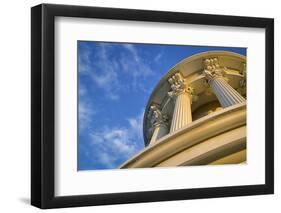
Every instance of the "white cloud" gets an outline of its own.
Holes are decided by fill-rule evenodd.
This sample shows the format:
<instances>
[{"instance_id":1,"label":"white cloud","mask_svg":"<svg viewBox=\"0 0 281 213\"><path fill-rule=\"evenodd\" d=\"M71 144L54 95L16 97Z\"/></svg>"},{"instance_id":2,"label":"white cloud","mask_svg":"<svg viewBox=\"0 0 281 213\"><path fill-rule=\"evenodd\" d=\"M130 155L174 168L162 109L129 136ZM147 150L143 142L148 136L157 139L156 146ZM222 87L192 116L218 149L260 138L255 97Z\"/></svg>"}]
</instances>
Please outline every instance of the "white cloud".
<instances>
[{"instance_id":1,"label":"white cloud","mask_svg":"<svg viewBox=\"0 0 281 213\"><path fill-rule=\"evenodd\" d=\"M108 45L100 43L96 52L92 52L89 48L85 48L79 55L79 70L82 75L86 75L90 77L95 85L101 89L105 90L106 97L112 100L118 100L119 96L116 91L120 88L118 78L117 72L116 72L118 64L110 59L107 48Z\"/></svg>"},{"instance_id":2,"label":"white cloud","mask_svg":"<svg viewBox=\"0 0 281 213\"><path fill-rule=\"evenodd\" d=\"M115 164L114 163L115 159L109 154L104 152L102 152L98 153L98 156L97 156L100 161L104 163L102 164L105 164L107 168L114 168Z\"/></svg>"},{"instance_id":3,"label":"white cloud","mask_svg":"<svg viewBox=\"0 0 281 213\"><path fill-rule=\"evenodd\" d=\"M80 99L78 108L79 118L79 130L82 130L86 128L93 119L94 114L96 113L93 108L92 104L85 102L87 101L81 101Z\"/></svg>"},{"instance_id":4,"label":"white cloud","mask_svg":"<svg viewBox=\"0 0 281 213\"><path fill-rule=\"evenodd\" d=\"M129 55L127 55L123 54L121 58L121 66L123 66L127 72L134 77L146 77L154 74L153 73L153 72L149 65L143 61L141 56L140 55L140 54L135 46L131 44L123 44L125 45L121 45L129 52Z\"/></svg>"},{"instance_id":5,"label":"white cloud","mask_svg":"<svg viewBox=\"0 0 281 213\"><path fill-rule=\"evenodd\" d=\"M154 60L156 63L160 62L160 58L161 60L163 56L163 52L159 52L155 57Z\"/></svg>"},{"instance_id":6,"label":"white cloud","mask_svg":"<svg viewBox=\"0 0 281 213\"><path fill-rule=\"evenodd\" d=\"M83 85L79 85L79 101L78 108L79 126L79 131L81 131L88 127L89 127L90 122L93 120L93 116L98 112L94 109L93 102L94 101L88 99L88 93L87 89Z\"/></svg>"},{"instance_id":7,"label":"white cloud","mask_svg":"<svg viewBox=\"0 0 281 213\"><path fill-rule=\"evenodd\" d=\"M115 44L105 43L99 43L94 50L86 47L81 52L79 56L79 72L83 75L88 75L95 85L106 92L105 97L112 100L118 100L120 95L120 91L126 92L130 89L145 91L148 91L143 81L149 76L154 75L153 71L150 66L148 62L144 60L137 48L132 44L119 44L120 51L118 53ZM124 79L121 79L126 75L131 79L124 84Z\"/></svg>"},{"instance_id":8,"label":"white cloud","mask_svg":"<svg viewBox=\"0 0 281 213\"><path fill-rule=\"evenodd\" d=\"M106 153L113 153L113 157L116 155L129 156L135 152L136 151L136 147L134 141L133 143L133 138L129 128L124 127L120 128L114 127L115 128L104 127L99 131L95 131L95 132L91 134L92 142L95 146L97 149L96 145L97 146Z\"/></svg>"},{"instance_id":9,"label":"white cloud","mask_svg":"<svg viewBox=\"0 0 281 213\"><path fill-rule=\"evenodd\" d=\"M134 118L130 118L128 119L130 126L131 129L138 138L142 138L143 125L143 121L144 111L141 111L143 112L138 115L138 116Z\"/></svg>"},{"instance_id":10,"label":"white cloud","mask_svg":"<svg viewBox=\"0 0 281 213\"><path fill-rule=\"evenodd\" d=\"M127 119L128 123L126 126L120 127L110 127L106 126L100 129L95 131L90 134L92 147L94 151L98 153L98 161L108 168L115 168L120 165L116 165L121 159L122 163L125 159L126 160L139 151L143 148L142 129L142 120L143 112L141 114L135 117Z\"/></svg>"},{"instance_id":11,"label":"white cloud","mask_svg":"<svg viewBox=\"0 0 281 213\"><path fill-rule=\"evenodd\" d=\"M87 93L87 91L85 87L81 85L79 85L79 96L85 96Z\"/></svg>"},{"instance_id":12,"label":"white cloud","mask_svg":"<svg viewBox=\"0 0 281 213\"><path fill-rule=\"evenodd\" d=\"M140 62L140 58L138 53L135 47L131 44L125 44L122 46L126 49L132 54L134 61L139 62Z\"/></svg>"}]
</instances>

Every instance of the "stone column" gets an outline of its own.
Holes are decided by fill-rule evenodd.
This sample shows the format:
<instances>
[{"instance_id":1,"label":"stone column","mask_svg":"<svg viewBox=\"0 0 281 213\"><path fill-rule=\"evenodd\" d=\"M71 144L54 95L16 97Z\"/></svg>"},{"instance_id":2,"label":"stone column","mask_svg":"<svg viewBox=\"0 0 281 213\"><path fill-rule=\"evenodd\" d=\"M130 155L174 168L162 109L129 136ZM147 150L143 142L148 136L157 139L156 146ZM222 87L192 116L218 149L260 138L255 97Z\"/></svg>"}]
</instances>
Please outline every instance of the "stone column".
<instances>
[{"instance_id":1,"label":"stone column","mask_svg":"<svg viewBox=\"0 0 281 213\"><path fill-rule=\"evenodd\" d=\"M243 93L246 97L247 93L246 89L247 81L247 74L246 65L247 64L243 63L243 67L241 72L240 73L242 78L239 83L240 83L239 85L240 87L236 90L242 95Z\"/></svg>"},{"instance_id":2,"label":"stone column","mask_svg":"<svg viewBox=\"0 0 281 213\"><path fill-rule=\"evenodd\" d=\"M225 71L226 68L221 68L218 62L218 58L212 58L210 59L205 59L204 62L205 68L203 72L206 78L208 83L217 97L220 103L223 108L234 105L236 104L245 102L245 98L242 96L234 89L228 84L223 75Z\"/></svg>"},{"instance_id":3,"label":"stone column","mask_svg":"<svg viewBox=\"0 0 281 213\"><path fill-rule=\"evenodd\" d=\"M152 145L156 143L159 139L167 134L168 134L168 126L167 122L168 118L167 116L162 114L158 107L154 105L153 104L150 108L150 112L152 117L151 120L153 127L153 133L150 141L150 145Z\"/></svg>"},{"instance_id":4,"label":"stone column","mask_svg":"<svg viewBox=\"0 0 281 213\"><path fill-rule=\"evenodd\" d=\"M175 132L175 131L192 122L192 113L191 109L192 97L192 89L191 87L187 87L186 84L185 80L180 73L176 73L168 80L171 85L171 87L172 91L168 92L169 96L174 98L175 102L174 111L170 129L170 133Z\"/></svg>"}]
</instances>

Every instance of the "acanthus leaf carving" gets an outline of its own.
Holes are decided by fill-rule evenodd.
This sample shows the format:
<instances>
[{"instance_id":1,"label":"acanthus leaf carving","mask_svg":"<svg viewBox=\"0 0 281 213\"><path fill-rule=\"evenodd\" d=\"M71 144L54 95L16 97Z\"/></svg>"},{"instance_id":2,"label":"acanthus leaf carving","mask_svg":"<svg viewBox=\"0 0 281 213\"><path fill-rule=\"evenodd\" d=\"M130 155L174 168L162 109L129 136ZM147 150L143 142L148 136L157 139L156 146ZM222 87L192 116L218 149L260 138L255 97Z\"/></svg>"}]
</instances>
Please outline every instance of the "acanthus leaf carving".
<instances>
[{"instance_id":1,"label":"acanthus leaf carving","mask_svg":"<svg viewBox=\"0 0 281 213\"><path fill-rule=\"evenodd\" d=\"M162 124L167 125L168 120L168 116L165 114L163 114L157 105L154 104L150 106L150 112L149 110L151 124L154 126L160 125Z\"/></svg>"},{"instance_id":2,"label":"acanthus leaf carving","mask_svg":"<svg viewBox=\"0 0 281 213\"><path fill-rule=\"evenodd\" d=\"M194 89L191 87L187 86L186 81L181 74L181 73L178 72L173 75L173 76L168 79L169 84L170 82L171 87L171 91L168 92L168 95L171 97L176 97L181 94L184 93L190 94L188 95L195 101L197 97L193 97L194 95Z\"/></svg>"},{"instance_id":3,"label":"acanthus leaf carving","mask_svg":"<svg viewBox=\"0 0 281 213\"><path fill-rule=\"evenodd\" d=\"M221 67L219 63L219 61L217 57L212 57L214 58L208 58L203 60L204 67L203 74L207 80L208 81L209 81L217 77L224 77L225 74L227 69L226 67Z\"/></svg>"}]
</instances>

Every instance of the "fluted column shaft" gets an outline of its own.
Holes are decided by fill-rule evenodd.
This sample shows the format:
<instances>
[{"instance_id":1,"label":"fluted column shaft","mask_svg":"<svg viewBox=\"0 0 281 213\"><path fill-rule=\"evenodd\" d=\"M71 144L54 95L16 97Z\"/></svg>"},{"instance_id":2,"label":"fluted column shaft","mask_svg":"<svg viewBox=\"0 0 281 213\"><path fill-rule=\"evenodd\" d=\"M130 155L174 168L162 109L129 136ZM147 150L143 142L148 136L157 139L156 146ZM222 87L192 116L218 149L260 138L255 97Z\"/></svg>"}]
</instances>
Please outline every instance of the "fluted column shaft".
<instances>
[{"instance_id":1,"label":"fluted column shaft","mask_svg":"<svg viewBox=\"0 0 281 213\"><path fill-rule=\"evenodd\" d=\"M156 143L161 137L165 136L168 132L168 128L166 124L162 123L154 125L154 129L153 134L150 141L150 145L152 145Z\"/></svg>"},{"instance_id":2,"label":"fluted column shaft","mask_svg":"<svg viewBox=\"0 0 281 213\"><path fill-rule=\"evenodd\" d=\"M150 140L150 145L155 144L161 137L165 136L168 132L168 116L165 114L163 114L158 105L151 105L150 108L151 123L153 127L153 131L152 136Z\"/></svg>"},{"instance_id":3,"label":"fluted column shaft","mask_svg":"<svg viewBox=\"0 0 281 213\"><path fill-rule=\"evenodd\" d=\"M193 89L190 87L188 87L185 80L180 72L178 72L168 79L168 81L170 84L172 90L167 94L175 100L175 102L172 120L170 129L170 133L175 132L175 131L192 122L192 115L191 108Z\"/></svg>"},{"instance_id":4,"label":"fluted column shaft","mask_svg":"<svg viewBox=\"0 0 281 213\"><path fill-rule=\"evenodd\" d=\"M225 74L227 69L226 67L221 67L219 63L219 59L216 57L212 58L208 58L203 61L204 65L204 69L203 74L204 74L206 78L208 83L217 97L220 103L223 108L231 106L237 104L245 102L245 98L242 96L233 88L227 83L224 77Z\"/></svg>"},{"instance_id":5,"label":"fluted column shaft","mask_svg":"<svg viewBox=\"0 0 281 213\"><path fill-rule=\"evenodd\" d=\"M245 98L242 96L234 89L227 83L223 77L216 77L214 78L209 80L209 84L217 97L223 108L228 107L236 104L245 102Z\"/></svg>"},{"instance_id":6,"label":"fluted column shaft","mask_svg":"<svg viewBox=\"0 0 281 213\"><path fill-rule=\"evenodd\" d=\"M170 133L175 132L175 131L192 122L192 118L191 103L190 96L187 92L183 92L176 96L175 104L172 121L170 129Z\"/></svg>"}]
</instances>

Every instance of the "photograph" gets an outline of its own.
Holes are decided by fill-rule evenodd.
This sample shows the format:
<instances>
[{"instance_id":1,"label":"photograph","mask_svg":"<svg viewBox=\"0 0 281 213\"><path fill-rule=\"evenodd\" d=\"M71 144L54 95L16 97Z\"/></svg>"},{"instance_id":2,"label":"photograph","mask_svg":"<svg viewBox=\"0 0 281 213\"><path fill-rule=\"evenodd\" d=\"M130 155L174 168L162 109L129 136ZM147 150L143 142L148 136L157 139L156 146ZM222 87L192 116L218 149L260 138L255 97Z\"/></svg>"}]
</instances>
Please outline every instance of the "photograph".
<instances>
[{"instance_id":1,"label":"photograph","mask_svg":"<svg viewBox=\"0 0 281 213\"><path fill-rule=\"evenodd\" d=\"M37 0L19 1L2 1L1 8L1 92L1 179L0 183L1 197L0 213L39 213L46 209L51 213L150 213L232 213L255 212L275 213L280 208L281 198L281 148L281 94L281 64L278 59L281 52L281 15L279 2L238 0L233 2L217 0L211 2L175 0L171 1L115 0L100 1L46 0L42 2Z\"/></svg>"},{"instance_id":2,"label":"photograph","mask_svg":"<svg viewBox=\"0 0 281 213\"><path fill-rule=\"evenodd\" d=\"M41 4L31 8L31 189L31 204L42 209L69 207L199 199L270 194L274 194L274 19L257 17L202 13L72 5Z\"/></svg>"},{"instance_id":3,"label":"photograph","mask_svg":"<svg viewBox=\"0 0 281 213\"><path fill-rule=\"evenodd\" d=\"M208 166L228 164L230 166L234 164L247 165L247 68L247 47L202 46L165 44L112 42L78 40L77 45L78 113L78 138L77 142L78 150L77 171L94 170L191 166Z\"/></svg>"}]
</instances>

